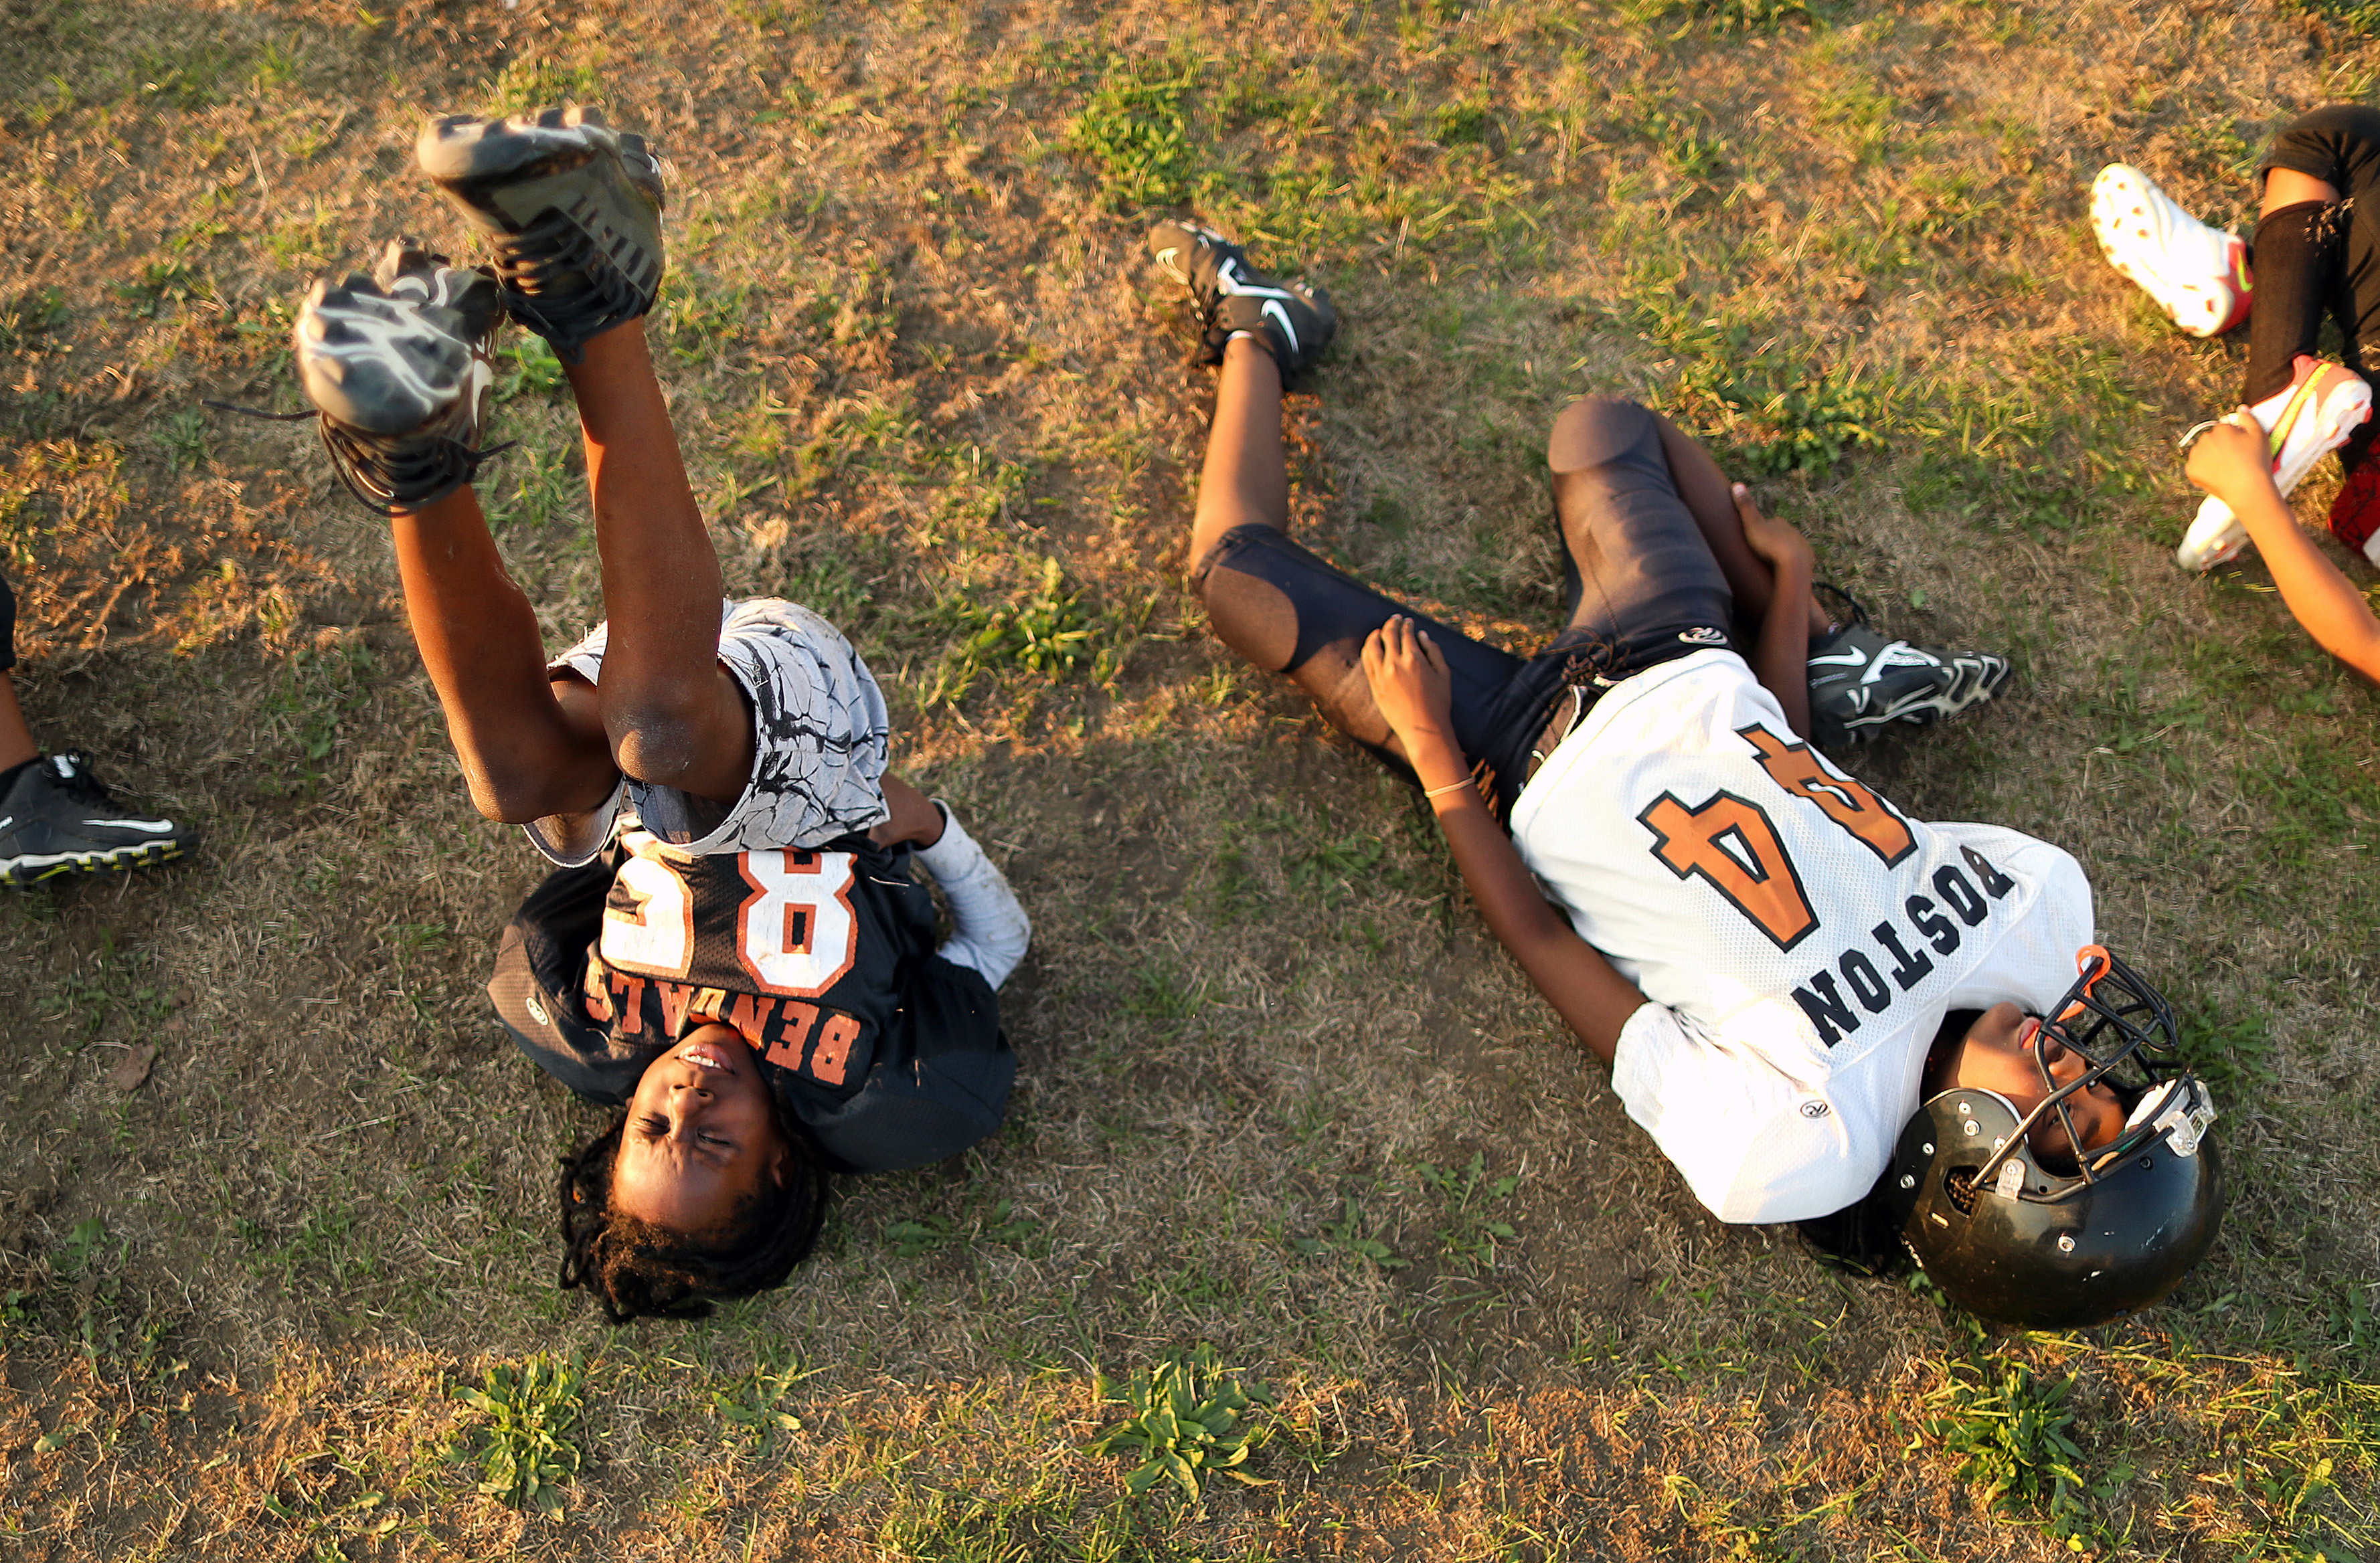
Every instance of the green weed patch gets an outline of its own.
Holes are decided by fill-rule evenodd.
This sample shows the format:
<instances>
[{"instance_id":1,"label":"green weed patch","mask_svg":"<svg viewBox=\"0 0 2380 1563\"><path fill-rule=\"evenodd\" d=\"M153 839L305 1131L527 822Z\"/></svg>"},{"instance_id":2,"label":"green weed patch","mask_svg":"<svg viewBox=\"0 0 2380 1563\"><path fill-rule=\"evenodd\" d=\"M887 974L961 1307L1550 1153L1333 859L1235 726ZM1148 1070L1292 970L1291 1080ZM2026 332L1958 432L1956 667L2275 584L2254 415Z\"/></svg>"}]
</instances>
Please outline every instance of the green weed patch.
<instances>
[{"instance_id":1,"label":"green weed patch","mask_svg":"<svg viewBox=\"0 0 2380 1563\"><path fill-rule=\"evenodd\" d=\"M1100 1393L1105 1399L1123 1403L1129 1414L1088 1446L1091 1453L1124 1456L1141 1462L1125 1476L1126 1487L1137 1494L1169 1482L1193 1502L1200 1497L1207 1483L1217 1475L1253 1485L1260 1480L1243 1467L1269 1436L1269 1427L1252 1419L1251 1411L1269 1399L1267 1389L1221 1366L1212 1344L1203 1343L1188 1353L1178 1353L1122 1381L1100 1377Z\"/></svg>"},{"instance_id":2,"label":"green weed patch","mask_svg":"<svg viewBox=\"0 0 2380 1563\"><path fill-rule=\"evenodd\" d=\"M1202 169L1192 141L1186 104L1199 75L1196 61L1169 56L1160 60L1112 61L1070 130L1070 141L1093 170L1107 200L1123 210L1166 206L1190 199Z\"/></svg>"},{"instance_id":3,"label":"green weed patch","mask_svg":"<svg viewBox=\"0 0 2380 1563\"><path fill-rule=\"evenodd\" d=\"M1952 1363L1941 1387L1930 1398L1923 1427L1962 1462L1959 1474L1999 1509L2045 1521L2052 1535L2082 1548L2102 1549L2120 1544L2130 1527L2114 1524L2106 1512L2131 1479L2131 1472L2120 1464L2104 1469L2089 1460L2075 1440L2076 1419L2068 1403L2071 1381L2042 1379L2022 1362L2004 1360L1989 1363Z\"/></svg>"},{"instance_id":4,"label":"green weed patch","mask_svg":"<svg viewBox=\"0 0 2380 1563\"><path fill-rule=\"evenodd\" d=\"M578 1438L585 1375L578 1363L540 1354L516 1364L501 1363L487 1368L478 1386L456 1385L452 1397L480 1414L481 1420L455 1442L453 1458L477 1464L483 1474L478 1491L508 1506L534 1510L557 1519L565 1508L562 1486L578 1472L583 1461Z\"/></svg>"}]
</instances>

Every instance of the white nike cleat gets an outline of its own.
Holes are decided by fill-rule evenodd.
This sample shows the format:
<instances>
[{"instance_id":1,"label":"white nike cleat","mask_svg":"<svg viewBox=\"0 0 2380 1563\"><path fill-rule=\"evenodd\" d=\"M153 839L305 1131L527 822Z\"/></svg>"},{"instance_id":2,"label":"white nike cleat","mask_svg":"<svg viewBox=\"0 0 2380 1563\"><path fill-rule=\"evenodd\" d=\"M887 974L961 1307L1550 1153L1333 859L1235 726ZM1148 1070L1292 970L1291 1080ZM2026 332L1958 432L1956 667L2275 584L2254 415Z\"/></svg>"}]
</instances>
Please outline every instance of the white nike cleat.
<instances>
[{"instance_id":1,"label":"white nike cleat","mask_svg":"<svg viewBox=\"0 0 2380 1563\"><path fill-rule=\"evenodd\" d=\"M2252 286L2246 243L2233 234L2206 225L2186 212L2141 171L2125 164L2111 164L2098 174L2092 190L2092 224L2104 255L2117 272L2143 289L2181 331L2201 337L2217 336L2246 321L2252 305Z\"/></svg>"},{"instance_id":2,"label":"white nike cleat","mask_svg":"<svg viewBox=\"0 0 2380 1563\"><path fill-rule=\"evenodd\" d=\"M2373 395L2370 384L2341 365L2299 354L2292 384L2250 408L2269 439L2275 483L2285 499L2322 457L2339 447L2372 414ZM2177 563L2184 569L2201 573L2235 558L2246 545L2247 532L2228 505L2211 495L2204 501L2177 553Z\"/></svg>"}]
</instances>

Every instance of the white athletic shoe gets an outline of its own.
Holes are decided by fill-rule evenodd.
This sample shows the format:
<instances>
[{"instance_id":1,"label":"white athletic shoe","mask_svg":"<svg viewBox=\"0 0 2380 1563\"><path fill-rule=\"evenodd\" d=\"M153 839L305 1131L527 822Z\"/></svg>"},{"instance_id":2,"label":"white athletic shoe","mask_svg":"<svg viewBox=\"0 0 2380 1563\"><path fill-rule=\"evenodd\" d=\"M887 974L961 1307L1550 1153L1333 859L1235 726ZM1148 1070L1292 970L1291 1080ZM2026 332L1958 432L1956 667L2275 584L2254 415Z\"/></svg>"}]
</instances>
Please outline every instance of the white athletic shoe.
<instances>
[{"instance_id":1,"label":"white athletic shoe","mask_svg":"<svg viewBox=\"0 0 2380 1563\"><path fill-rule=\"evenodd\" d=\"M2238 236L2201 224L2163 193L2146 175L2125 164L2111 164L2098 174L2092 191L2092 224L2104 255L2117 272L2143 289L2181 330L2194 336L2210 337L2226 333L2248 319L2253 292L2246 244Z\"/></svg>"},{"instance_id":2,"label":"white athletic shoe","mask_svg":"<svg viewBox=\"0 0 2380 1563\"><path fill-rule=\"evenodd\" d=\"M2276 486L2286 498L2322 457L2339 447L2372 415L2372 386L2341 365L2299 354L2292 384L2250 408L2269 437ZM2233 559L2246 544L2247 533L2228 506L2211 495L2205 499L2175 557L2184 570L2203 572Z\"/></svg>"}]
</instances>

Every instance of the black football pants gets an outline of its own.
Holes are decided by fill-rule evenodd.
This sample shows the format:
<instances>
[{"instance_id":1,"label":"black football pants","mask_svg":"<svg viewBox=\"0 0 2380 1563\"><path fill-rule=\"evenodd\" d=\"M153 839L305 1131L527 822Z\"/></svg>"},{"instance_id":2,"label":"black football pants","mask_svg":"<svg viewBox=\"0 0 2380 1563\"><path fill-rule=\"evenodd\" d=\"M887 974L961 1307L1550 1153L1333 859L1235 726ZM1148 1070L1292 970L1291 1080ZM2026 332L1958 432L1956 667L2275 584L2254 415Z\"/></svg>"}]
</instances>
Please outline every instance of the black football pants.
<instances>
[{"instance_id":1,"label":"black football pants","mask_svg":"<svg viewBox=\"0 0 2380 1563\"><path fill-rule=\"evenodd\" d=\"M1359 659L1366 637L1392 615L1408 614L1427 630L1447 659L1453 679L1455 737L1489 781L1500 818L1506 817L1533 769L1532 753L1556 704L1575 685L1585 700L1610 682L1705 647L1730 644L1732 598L1721 570L1672 479L1653 414L1631 401L1596 396L1565 410L1587 465L1554 476L1556 516L1565 553L1565 625L1543 649L1528 659L1489 647L1363 584L1267 524L1244 524L1224 534L1192 576L1219 636L1255 666L1288 676L1309 695L1325 719L1410 779L1411 771L1391 751L1390 727L1374 704Z\"/></svg>"}]
</instances>

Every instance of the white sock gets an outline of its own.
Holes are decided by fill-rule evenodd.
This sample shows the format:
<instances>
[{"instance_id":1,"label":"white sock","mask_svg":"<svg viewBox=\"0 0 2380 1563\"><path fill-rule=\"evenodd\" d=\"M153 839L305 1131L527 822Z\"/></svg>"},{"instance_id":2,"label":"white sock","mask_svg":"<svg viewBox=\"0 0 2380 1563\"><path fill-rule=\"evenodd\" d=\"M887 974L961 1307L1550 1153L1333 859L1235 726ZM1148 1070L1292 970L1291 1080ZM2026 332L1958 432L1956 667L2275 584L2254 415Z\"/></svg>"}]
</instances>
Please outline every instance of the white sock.
<instances>
[{"instance_id":1,"label":"white sock","mask_svg":"<svg viewBox=\"0 0 2380 1563\"><path fill-rule=\"evenodd\" d=\"M959 823L945 801L935 800L946 822L937 843L918 849L915 854L942 890L953 917L953 932L937 952L953 963L978 971L996 991L1017 965L1030 942L1030 924L1004 878Z\"/></svg>"}]
</instances>

